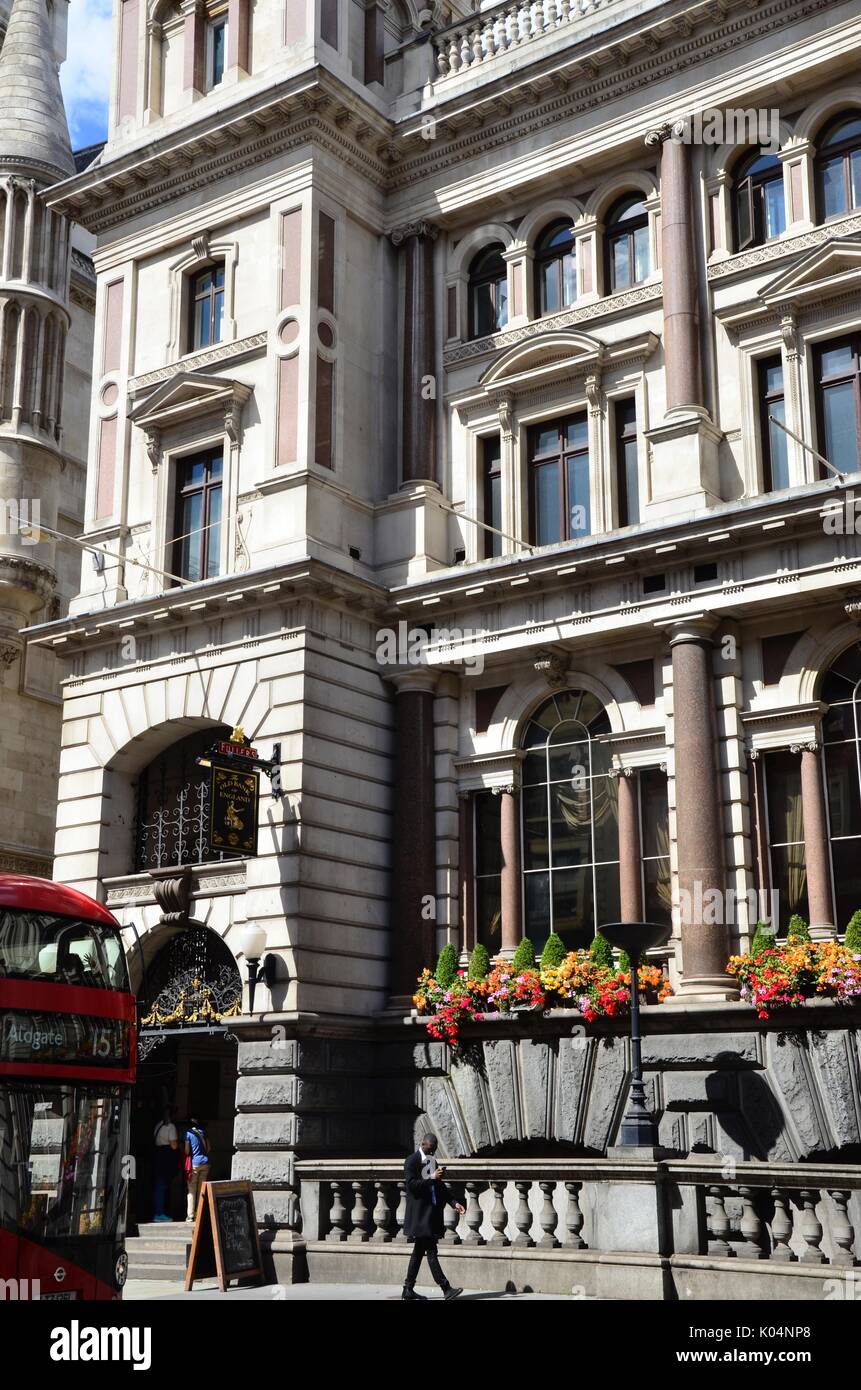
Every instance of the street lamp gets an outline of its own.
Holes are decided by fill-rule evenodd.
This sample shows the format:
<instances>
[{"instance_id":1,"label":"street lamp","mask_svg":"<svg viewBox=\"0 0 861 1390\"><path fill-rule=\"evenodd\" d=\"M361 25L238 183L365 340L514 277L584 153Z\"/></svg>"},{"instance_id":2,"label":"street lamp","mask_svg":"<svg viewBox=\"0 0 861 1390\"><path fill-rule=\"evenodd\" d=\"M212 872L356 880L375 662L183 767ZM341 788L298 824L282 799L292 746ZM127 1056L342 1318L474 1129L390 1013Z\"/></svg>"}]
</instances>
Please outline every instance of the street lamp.
<instances>
[{"instance_id":1,"label":"street lamp","mask_svg":"<svg viewBox=\"0 0 861 1390\"><path fill-rule=\"evenodd\" d=\"M236 933L234 940L239 953L243 955L247 963L249 992L249 1014L253 1014L255 989L258 982L265 981L270 988L276 982L278 964L277 957L270 953L266 955L261 966L260 960L266 944L266 931L256 923L248 923Z\"/></svg>"},{"instance_id":2,"label":"street lamp","mask_svg":"<svg viewBox=\"0 0 861 1390\"><path fill-rule=\"evenodd\" d=\"M619 1146L624 1147L655 1147L659 1141L655 1116L647 1110L642 1069L638 977L638 970L641 957L649 948L662 944L670 937L671 926L645 922L618 922L599 926L599 931L614 947L627 953L631 966L631 1043L632 1075L628 1108L623 1118L619 1135Z\"/></svg>"}]
</instances>

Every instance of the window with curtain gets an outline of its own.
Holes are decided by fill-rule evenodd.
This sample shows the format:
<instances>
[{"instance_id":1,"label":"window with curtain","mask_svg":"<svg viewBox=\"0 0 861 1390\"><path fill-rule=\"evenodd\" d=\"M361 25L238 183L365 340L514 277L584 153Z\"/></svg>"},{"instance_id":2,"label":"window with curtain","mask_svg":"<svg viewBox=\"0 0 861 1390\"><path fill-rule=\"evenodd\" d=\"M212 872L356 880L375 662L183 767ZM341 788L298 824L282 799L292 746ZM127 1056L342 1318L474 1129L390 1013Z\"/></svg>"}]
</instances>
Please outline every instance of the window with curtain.
<instances>
[{"instance_id":1,"label":"window with curtain","mask_svg":"<svg viewBox=\"0 0 861 1390\"><path fill-rule=\"evenodd\" d=\"M835 898L836 920L842 930L854 912L861 907L861 644L855 644L840 656L825 677L821 698L829 707L822 723L825 786L828 813L833 886Z\"/></svg>"},{"instance_id":2,"label":"window with curtain","mask_svg":"<svg viewBox=\"0 0 861 1390\"><path fill-rule=\"evenodd\" d=\"M670 923L672 906L667 776L659 767L640 770L639 781L641 832L641 849L643 876L643 907L645 920L658 923Z\"/></svg>"},{"instance_id":3,"label":"window with curtain","mask_svg":"<svg viewBox=\"0 0 861 1390\"><path fill-rule=\"evenodd\" d=\"M506 325L508 317L507 267L502 255L502 245L494 244L481 252L472 262L469 271L469 338L477 338L495 333Z\"/></svg>"},{"instance_id":4,"label":"window with curtain","mask_svg":"<svg viewBox=\"0 0 861 1390\"><path fill-rule=\"evenodd\" d=\"M861 335L855 334L818 347L815 353L815 384L820 450L834 467L845 473L858 472L861 461ZM820 464L820 477L833 476Z\"/></svg>"},{"instance_id":5,"label":"window with curtain","mask_svg":"<svg viewBox=\"0 0 861 1390\"><path fill-rule=\"evenodd\" d=\"M768 834L772 889L778 893L779 914L778 931L785 933L791 916L796 913L807 916L805 851L801 788L801 767L799 755L784 749L766 753L764 763Z\"/></svg>"},{"instance_id":6,"label":"window with curtain","mask_svg":"<svg viewBox=\"0 0 861 1390\"><path fill-rule=\"evenodd\" d=\"M576 274L576 263L574 239L570 225L564 221L557 221L547 228L538 239L535 249L535 266L536 302L539 315L551 314L573 304L577 297Z\"/></svg>"},{"instance_id":7,"label":"window with curtain","mask_svg":"<svg viewBox=\"0 0 861 1390\"><path fill-rule=\"evenodd\" d=\"M825 127L817 142L817 158L816 162L818 207L820 219L845 213L861 205L861 112L848 112L838 116Z\"/></svg>"},{"instance_id":8,"label":"window with curtain","mask_svg":"<svg viewBox=\"0 0 861 1390\"><path fill-rule=\"evenodd\" d=\"M644 281L651 272L649 241L648 214L644 203L640 197L628 195L619 200L610 210L606 223L606 282L609 291L624 289Z\"/></svg>"},{"instance_id":9,"label":"window with curtain","mask_svg":"<svg viewBox=\"0 0 861 1390\"><path fill-rule=\"evenodd\" d=\"M528 721L523 741L521 806L523 847L523 918L526 932L540 950L550 932L555 930L570 950L589 945L601 922L618 920L619 898L618 798L616 780L610 776L609 718L595 695L582 690L569 690L550 697Z\"/></svg>"},{"instance_id":10,"label":"window with curtain","mask_svg":"<svg viewBox=\"0 0 861 1390\"><path fill-rule=\"evenodd\" d=\"M482 530L485 558L494 558L502 555L502 537L494 532L502 530L502 485L501 462L501 436L497 434L480 440L482 463L484 520L487 526L492 526L496 531Z\"/></svg>"},{"instance_id":11,"label":"window with curtain","mask_svg":"<svg viewBox=\"0 0 861 1390\"><path fill-rule=\"evenodd\" d=\"M778 355L758 362L758 374L761 442L763 469L763 488L767 492L789 488L788 437L777 421L785 423L785 400L782 358Z\"/></svg>"},{"instance_id":12,"label":"window with curtain","mask_svg":"<svg viewBox=\"0 0 861 1390\"><path fill-rule=\"evenodd\" d=\"M551 544L588 535L591 529L589 474L588 421L586 414L582 414L535 426L530 429L528 439L530 487L530 518L531 540L534 545Z\"/></svg>"},{"instance_id":13,"label":"window with curtain","mask_svg":"<svg viewBox=\"0 0 861 1390\"><path fill-rule=\"evenodd\" d=\"M474 798L474 872L476 940L486 946L492 958L501 948L501 798L491 792L478 792Z\"/></svg>"},{"instance_id":14,"label":"window with curtain","mask_svg":"<svg viewBox=\"0 0 861 1390\"><path fill-rule=\"evenodd\" d=\"M614 411L615 435L615 456L617 480L618 514L619 527L638 524L640 519L636 406L634 398L615 402Z\"/></svg>"},{"instance_id":15,"label":"window with curtain","mask_svg":"<svg viewBox=\"0 0 861 1390\"><path fill-rule=\"evenodd\" d=\"M751 246L761 245L781 235L786 227L782 163L776 155L756 151L741 161L734 176L733 203L735 250L740 251Z\"/></svg>"}]
</instances>

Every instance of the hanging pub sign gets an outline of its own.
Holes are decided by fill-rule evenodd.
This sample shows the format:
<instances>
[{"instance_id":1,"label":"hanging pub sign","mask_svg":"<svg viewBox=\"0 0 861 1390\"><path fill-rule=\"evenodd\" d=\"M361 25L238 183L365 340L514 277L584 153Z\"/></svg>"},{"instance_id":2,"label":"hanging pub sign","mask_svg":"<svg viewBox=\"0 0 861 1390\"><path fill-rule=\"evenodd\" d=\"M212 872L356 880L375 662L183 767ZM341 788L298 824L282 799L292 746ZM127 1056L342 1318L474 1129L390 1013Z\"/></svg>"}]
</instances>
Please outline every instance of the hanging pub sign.
<instances>
[{"instance_id":1,"label":"hanging pub sign","mask_svg":"<svg viewBox=\"0 0 861 1390\"><path fill-rule=\"evenodd\" d=\"M211 767L209 833L209 843L212 851L256 856L259 795L259 772L221 765L213 760Z\"/></svg>"}]
</instances>

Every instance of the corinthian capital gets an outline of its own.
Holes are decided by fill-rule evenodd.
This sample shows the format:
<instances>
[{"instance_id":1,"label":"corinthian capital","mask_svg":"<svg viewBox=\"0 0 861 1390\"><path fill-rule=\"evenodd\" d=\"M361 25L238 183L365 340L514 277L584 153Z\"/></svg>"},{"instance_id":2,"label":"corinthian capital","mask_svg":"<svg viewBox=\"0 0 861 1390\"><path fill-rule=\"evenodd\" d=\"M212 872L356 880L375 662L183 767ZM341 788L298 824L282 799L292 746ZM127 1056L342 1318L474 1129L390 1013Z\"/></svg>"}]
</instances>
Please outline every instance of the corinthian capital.
<instances>
[{"instance_id":1,"label":"corinthian capital","mask_svg":"<svg viewBox=\"0 0 861 1390\"><path fill-rule=\"evenodd\" d=\"M435 241L439 234L439 229L433 224L425 220L407 223L390 231L390 238L394 246L398 247L405 241L411 238L426 238Z\"/></svg>"}]
</instances>

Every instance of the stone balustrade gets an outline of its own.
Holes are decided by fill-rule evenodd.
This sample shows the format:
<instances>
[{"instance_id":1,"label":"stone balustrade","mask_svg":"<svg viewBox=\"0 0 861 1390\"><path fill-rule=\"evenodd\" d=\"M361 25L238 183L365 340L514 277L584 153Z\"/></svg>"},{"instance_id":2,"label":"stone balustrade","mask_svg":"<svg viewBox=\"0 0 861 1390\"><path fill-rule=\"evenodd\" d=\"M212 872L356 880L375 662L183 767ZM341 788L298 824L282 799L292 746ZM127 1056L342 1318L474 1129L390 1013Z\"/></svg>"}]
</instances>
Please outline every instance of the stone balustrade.
<instances>
[{"instance_id":1,"label":"stone balustrade","mask_svg":"<svg viewBox=\"0 0 861 1390\"><path fill-rule=\"evenodd\" d=\"M680 1297L744 1296L716 1289L729 1277L752 1296L774 1295L782 1298L827 1297L827 1281L854 1280L861 1250L861 1166L717 1161L713 1158L655 1161L613 1159L477 1159L444 1161L447 1182L465 1208L462 1217L451 1207L445 1208L444 1254L461 1259L503 1259L506 1281L552 1291L582 1290L583 1296L666 1296L668 1276ZM392 1256L405 1244L406 1193L400 1160L355 1162L302 1160L295 1165L301 1200L302 1232L312 1270L331 1269L340 1249L339 1277L370 1278L350 1252L388 1252L388 1258L374 1261L374 1279L401 1278L402 1270ZM455 1280L483 1288L500 1276L471 1264Z\"/></svg>"},{"instance_id":2,"label":"stone balustrade","mask_svg":"<svg viewBox=\"0 0 861 1390\"><path fill-rule=\"evenodd\" d=\"M453 76L468 68L513 51L551 31L561 29L611 4L614 0L529 0L525 3L502 4L470 17L434 37L436 83Z\"/></svg>"}]
</instances>

